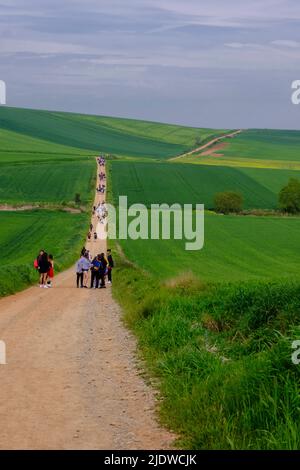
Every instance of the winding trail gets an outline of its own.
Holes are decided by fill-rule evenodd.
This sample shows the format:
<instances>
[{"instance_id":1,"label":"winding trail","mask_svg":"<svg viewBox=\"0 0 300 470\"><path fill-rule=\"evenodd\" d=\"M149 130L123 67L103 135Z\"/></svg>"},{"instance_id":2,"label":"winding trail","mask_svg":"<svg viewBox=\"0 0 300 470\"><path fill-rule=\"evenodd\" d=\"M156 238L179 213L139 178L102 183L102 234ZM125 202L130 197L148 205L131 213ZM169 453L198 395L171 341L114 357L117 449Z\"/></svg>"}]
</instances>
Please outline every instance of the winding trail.
<instances>
[{"instance_id":1,"label":"winding trail","mask_svg":"<svg viewBox=\"0 0 300 470\"><path fill-rule=\"evenodd\" d=\"M184 154L169 159L169 161L173 161L176 160L198 153L215 144L227 138L230 138L242 132L242 129L239 129L239 130L217 137L211 140L205 144Z\"/></svg>"},{"instance_id":2,"label":"winding trail","mask_svg":"<svg viewBox=\"0 0 300 470\"><path fill-rule=\"evenodd\" d=\"M141 378L135 356L135 340L122 324L120 308L112 298L110 287L103 289L76 289L75 284L75 269L71 268L55 277L53 289L30 288L20 293L0 300L0 339L5 341L7 350L7 365L0 365L0 449L169 449L175 437L159 426L155 418L155 398L153 390ZM87 242L87 247L94 254L105 251L105 241ZM102 200L103 195L96 194L95 204ZM96 219L94 215L92 222L96 227Z\"/></svg>"}]
</instances>

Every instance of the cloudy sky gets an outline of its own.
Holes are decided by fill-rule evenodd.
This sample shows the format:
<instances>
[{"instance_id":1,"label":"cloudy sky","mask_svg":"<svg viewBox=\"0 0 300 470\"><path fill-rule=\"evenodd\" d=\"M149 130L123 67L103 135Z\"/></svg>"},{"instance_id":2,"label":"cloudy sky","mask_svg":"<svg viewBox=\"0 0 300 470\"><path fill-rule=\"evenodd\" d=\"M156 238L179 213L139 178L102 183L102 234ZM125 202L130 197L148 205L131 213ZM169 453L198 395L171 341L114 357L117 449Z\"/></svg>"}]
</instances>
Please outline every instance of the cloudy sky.
<instances>
[{"instance_id":1,"label":"cloudy sky","mask_svg":"<svg viewBox=\"0 0 300 470\"><path fill-rule=\"evenodd\" d=\"M7 83L7 104L13 106L60 110L138 118L207 127L267 127L300 129L300 106L291 105L291 82L300 78L300 0L252 0L248 2L238 0L17 0L0 0L0 78Z\"/></svg>"}]
</instances>

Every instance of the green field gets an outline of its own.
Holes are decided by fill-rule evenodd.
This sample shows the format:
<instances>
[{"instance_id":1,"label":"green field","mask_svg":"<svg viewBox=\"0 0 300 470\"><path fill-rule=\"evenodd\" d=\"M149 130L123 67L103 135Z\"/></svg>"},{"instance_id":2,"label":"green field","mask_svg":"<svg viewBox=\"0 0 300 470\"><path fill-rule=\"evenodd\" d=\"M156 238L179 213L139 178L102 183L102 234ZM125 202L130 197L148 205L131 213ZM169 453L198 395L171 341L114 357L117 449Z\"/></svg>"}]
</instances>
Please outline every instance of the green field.
<instances>
[{"instance_id":1,"label":"green field","mask_svg":"<svg viewBox=\"0 0 300 470\"><path fill-rule=\"evenodd\" d=\"M100 152L109 153L122 156L137 157L148 157L158 159L168 158L187 151L195 146L195 139L200 136L202 140L209 136L224 132L209 129L187 128L179 126L114 118L81 115L68 113L62 113L0 107L0 130L5 131L5 136L0 152L10 150L30 151L36 151L64 153ZM20 135L18 143L11 143L13 135L6 135L7 131L11 133L16 133ZM35 144L31 139L39 139Z\"/></svg>"},{"instance_id":2,"label":"green field","mask_svg":"<svg viewBox=\"0 0 300 470\"><path fill-rule=\"evenodd\" d=\"M96 176L95 156L101 152L113 154L119 157L161 159L165 159L188 150L194 146L196 138L204 139L215 133L222 132L209 129L199 129L123 119L52 112L0 107L0 176L1 182L0 203L24 204L29 203L69 203L74 201L75 194L79 193L84 204L91 203Z\"/></svg>"},{"instance_id":3,"label":"green field","mask_svg":"<svg viewBox=\"0 0 300 470\"><path fill-rule=\"evenodd\" d=\"M112 182L116 203L119 195L127 195L129 203L143 203L149 207L152 203L169 203L191 204L202 203L208 210L214 207L214 195L218 192L229 190L239 191L244 196L244 209L251 209L259 208L266 209L276 209L278 205L278 195L281 188L286 185L290 177L300 177L300 171L238 168L205 165L197 166L189 164L133 162L123 162L115 161L111 163Z\"/></svg>"},{"instance_id":4,"label":"green field","mask_svg":"<svg viewBox=\"0 0 300 470\"><path fill-rule=\"evenodd\" d=\"M225 140L229 145L220 151L219 153L224 154L224 157L233 157L250 158L266 160L296 161L300 162L300 155L299 151L300 143L300 131L263 130L257 130L253 129L244 131L232 139Z\"/></svg>"},{"instance_id":5,"label":"green field","mask_svg":"<svg viewBox=\"0 0 300 470\"><path fill-rule=\"evenodd\" d=\"M300 218L260 217L218 216L205 214L205 241L204 248L199 251L185 251L185 241L175 240L123 240L119 241L126 256L138 266L152 274L163 281L192 273L202 281L221 282L260 279L264 280L298 278L300 279L300 254L298 248L300 237Z\"/></svg>"},{"instance_id":6,"label":"green field","mask_svg":"<svg viewBox=\"0 0 300 470\"><path fill-rule=\"evenodd\" d=\"M77 192L81 195L81 200L83 204L91 203L94 194L96 165L94 160L81 161L77 161L66 163L65 161L59 162L54 161L27 163L17 165L13 164L0 165L0 177L1 181L0 194L0 203L23 204L43 202L41 203L51 203L74 202L74 197Z\"/></svg>"}]
</instances>

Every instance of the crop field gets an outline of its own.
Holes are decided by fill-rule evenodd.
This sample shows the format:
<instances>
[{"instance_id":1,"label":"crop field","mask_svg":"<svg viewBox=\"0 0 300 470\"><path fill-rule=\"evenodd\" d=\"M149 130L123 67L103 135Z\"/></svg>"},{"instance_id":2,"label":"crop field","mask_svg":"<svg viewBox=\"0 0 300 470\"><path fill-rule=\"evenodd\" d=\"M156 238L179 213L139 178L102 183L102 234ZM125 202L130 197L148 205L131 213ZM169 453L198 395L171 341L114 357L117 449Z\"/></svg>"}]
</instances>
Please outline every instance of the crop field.
<instances>
[{"instance_id":1,"label":"crop field","mask_svg":"<svg viewBox=\"0 0 300 470\"><path fill-rule=\"evenodd\" d=\"M298 248L300 237L300 218L262 217L234 216L218 216L205 214L205 239L204 248L199 251L185 251L184 241L174 240L121 240L120 244L126 256L141 268L146 270L161 280L165 280L191 273L201 280L212 282L222 282L260 279L265 280L293 278L300 278L300 254Z\"/></svg>"},{"instance_id":2,"label":"crop field","mask_svg":"<svg viewBox=\"0 0 300 470\"><path fill-rule=\"evenodd\" d=\"M0 202L18 204L37 202L42 203L60 203L73 201L76 193L80 194L83 203L91 202L95 178L95 156L101 152L107 152L123 157L137 158L164 159L190 149L194 146L196 138L204 139L215 133L222 132L209 129L199 129L122 119L51 112L0 107L0 175L1 181Z\"/></svg>"},{"instance_id":3,"label":"crop field","mask_svg":"<svg viewBox=\"0 0 300 470\"><path fill-rule=\"evenodd\" d=\"M218 153L224 154L224 157L235 157L252 158L265 160L300 161L299 147L300 145L300 131L263 130L247 130L232 139L225 141L230 144Z\"/></svg>"},{"instance_id":4,"label":"crop field","mask_svg":"<svg viewBox=\"0 0 300 470\"><path fill-rule=\"evenodd\" d=\"M95 180L96 164L94 160L87 160L85 161L63 162L49 161L41 164L35 163L12 164L0 165L0 178L1 182L0 191L0 203L20 204L37 203L63 203L74 202L75 193L79 193L83 204L91 203L95 185Z\"/></svg>"},{"instance_id":5,"label":"crop field","mask_svg":"<svg viewBox=\"0 0 300 470\"><path fill-rule=\"evenodd\" d=\"M178 203L182 204L189 203L203 203L208 210L213 207L214 196L218 191L235 190L241 192L244 198L244 208L249 209L257 208L274 209L278 206L278 194L280 190L288 181L290 177L300 177L300 171L235 168L218 166L198 166L186 164L166 163L125 162L113 161L111 165L112 182L116 202L119 195L128 195L128 203L143 203L149 206L153 203Z\"/></svg>"}]
</instances>

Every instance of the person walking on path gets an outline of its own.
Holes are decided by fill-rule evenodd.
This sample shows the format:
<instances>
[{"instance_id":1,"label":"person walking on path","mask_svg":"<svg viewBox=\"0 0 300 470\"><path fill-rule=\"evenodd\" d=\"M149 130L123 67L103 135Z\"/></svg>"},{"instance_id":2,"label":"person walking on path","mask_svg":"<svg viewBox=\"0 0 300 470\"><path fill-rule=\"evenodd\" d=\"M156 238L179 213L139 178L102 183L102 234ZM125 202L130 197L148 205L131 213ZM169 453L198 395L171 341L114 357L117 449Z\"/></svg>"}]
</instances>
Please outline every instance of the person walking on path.
<instances>
[{"instance_id":1,"label":"person walking on path","mask_svg":"<svg viewBox=\"0 0 300 470\"><path fill-rule=\"evenodd\" d=\"M108 249L107 251L107 255L108 267L107 265L108 273L107 275L108 279L108 284L111 284L112 282L112 270L114 267L114 263L111 251L111 249Z\"/></svg>"}]
</instances>

